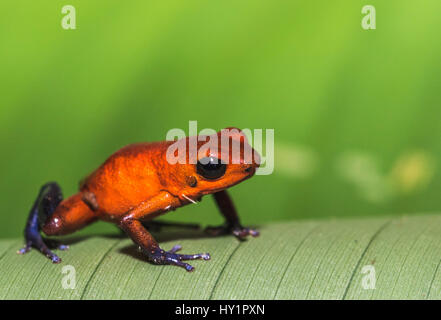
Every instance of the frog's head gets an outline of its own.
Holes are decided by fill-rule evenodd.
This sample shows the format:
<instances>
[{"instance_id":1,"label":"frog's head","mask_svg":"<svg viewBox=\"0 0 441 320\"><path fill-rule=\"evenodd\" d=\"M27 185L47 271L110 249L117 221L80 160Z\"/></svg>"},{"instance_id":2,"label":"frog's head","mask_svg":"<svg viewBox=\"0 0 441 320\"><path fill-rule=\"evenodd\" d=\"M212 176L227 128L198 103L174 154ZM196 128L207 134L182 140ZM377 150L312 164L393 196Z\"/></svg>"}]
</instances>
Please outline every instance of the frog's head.
<instances>
[{"instance_id":1,"label":"frog's head","mask_svg":"<svg viewBox=\"0 0 441 320\"><path fill-rule=\"evenodd\" d=\"M235 185L253 176L260 164L260 157L257 151L252 148L243 132L236 128L226 128L215 134L205 136L193 137L182 139L182 145L187 146L185 160L175 164L172 170L174 174L173 185L170 191L174 193L181 198L197 199L204 195L215 193ZM192 142L197 147L193 153L191 150Z\"/></svg>"}]
</instances>

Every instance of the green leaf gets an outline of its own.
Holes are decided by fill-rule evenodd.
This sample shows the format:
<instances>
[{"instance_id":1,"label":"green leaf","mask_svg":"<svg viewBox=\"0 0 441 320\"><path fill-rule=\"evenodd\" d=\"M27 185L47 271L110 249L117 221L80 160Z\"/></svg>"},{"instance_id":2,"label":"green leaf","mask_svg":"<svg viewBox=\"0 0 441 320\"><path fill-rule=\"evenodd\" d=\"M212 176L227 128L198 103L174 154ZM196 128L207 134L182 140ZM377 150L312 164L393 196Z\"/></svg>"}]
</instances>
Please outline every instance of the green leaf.
<instances>
[{"instance_id":1,"label":"green leaf","mask_svg":"<svg viewBox=\"0 0 441 320\"><path fill-rule=\"evenodd\" d=\"M427 215L422 216L395 218L327 220L278 223L261 226L261 237L241 242L230 236L210 238L198 233L169 230L162 231L157 237L164 249L170 249L176 242L183 246L182 253L211 252L212 261L192 261L196 269L192 274L178 267L153 265L147 262L129 239L115 236L93 236L82 238L71 238L72 243L69 251L58 253L64 261L56 266L35 250L23 256L15 254L22 244L22 240L0 240L0 299L392 299L441 299L441 215ZM66 264L75 267L76 289L63 289L62 278L73 274L61 272ZM375 270L375 289L363 288L363 279L373 276ZM362 273L364 266L371 266L370 273Z\"/></svg>"}]
</instances>

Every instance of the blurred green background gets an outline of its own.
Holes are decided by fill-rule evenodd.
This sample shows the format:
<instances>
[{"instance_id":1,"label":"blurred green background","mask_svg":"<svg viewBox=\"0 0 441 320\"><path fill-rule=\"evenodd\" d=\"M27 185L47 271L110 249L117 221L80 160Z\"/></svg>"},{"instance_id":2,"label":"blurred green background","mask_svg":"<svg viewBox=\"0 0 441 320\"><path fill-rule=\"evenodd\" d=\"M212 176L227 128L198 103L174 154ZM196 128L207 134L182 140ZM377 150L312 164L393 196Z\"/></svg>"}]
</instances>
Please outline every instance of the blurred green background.
<instances>
[{"instance_id":1,"label":"blurred green background","mask_svg":"<svg viewBox=\"0 0 441 320\"><path fill-rule=\"evenodd\" d=\"M191 1L123 1L59 0L21 1L3 0L0 4L0 127L1 150L0 165L0 237L21 237L26 217L41 185L51 179L59 182L66 196L75 193L79 180L120 147L133 142L164 140L168 129L181 128L188 132L188 120L197 120L199 129L229 127L275 129L275 170L271 176L258 176L230 190L245 224L258 224L270 221L345 216L373 216L440 211L441 207L440 157L441 99L441 25L439 0L339 1ZM164 216L169 220L217 223L222 221L213 201L207 198L200 204L186 207ZM375 5L377 13L377 30L363 30L361 9L365 4ZM76 7L77 30L63 30L61 9L66 3ZM84 232L113 231L115 227L99 222Z\"/></svg>"}]
</instances>

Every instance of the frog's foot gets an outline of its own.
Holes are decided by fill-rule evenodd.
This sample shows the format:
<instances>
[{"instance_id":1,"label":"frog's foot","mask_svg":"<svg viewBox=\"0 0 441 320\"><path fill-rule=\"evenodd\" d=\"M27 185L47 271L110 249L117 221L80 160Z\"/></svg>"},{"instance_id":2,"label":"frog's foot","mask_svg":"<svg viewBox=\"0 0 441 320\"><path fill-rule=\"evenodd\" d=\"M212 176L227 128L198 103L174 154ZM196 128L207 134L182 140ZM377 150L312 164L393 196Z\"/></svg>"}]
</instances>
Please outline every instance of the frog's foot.
<instances>
[{"instance_id":1,"label":"frog's foot","mask_svg":"<svg viewBox=\"0 0 441 320\"><path fill-rule=\"evenodd\" d=\"M69 246L62 245L57 243L55 246L55 240L49 239L43 239L37 230L37 232L34 232L31 230L26 230L26 237L25 235L26 241L25 246L21 249L16 252L19 254L24 254L28 252L33 248L37 249L41 252L54 263L60 263L61 259L49 249L49 247L53 248L57 248L62 250L66 250Z\"/></svg>"},{"instance_id":2,"label":"frog's foot","mask_svg":"<svg viewBox=\"0 0 441 320\"><path fill-rule=\"evenodd\" d=\"M244 240L248 236L256 237L259 236L259 232L257 230L249 228L246 228L240 225L232 225L226 224L224 225L218 226L212 227L214 226L209 226L205 228L205 232L213 236L217 236L221 235L232 234L237 238L240 240Z\"/></svg>"},{"instance_id":3,"label":"frog's foot","mask_svg":"<svg viewBox=\"0 0 441 320\"><path fill-rule=\"evenodd\" d=\"M175 253L183 248L179 245L175 245L170 251L165 251L159 248L155 250L149 255L149 259L155 264L166 265L164 264L174 265L185 268L186 270L190 272L194 270L194 267L182 261L185 260L195 260L197 259L210 260L210 253L195 254L189 255L179 254Z\"/></svg>"}]
</instances>

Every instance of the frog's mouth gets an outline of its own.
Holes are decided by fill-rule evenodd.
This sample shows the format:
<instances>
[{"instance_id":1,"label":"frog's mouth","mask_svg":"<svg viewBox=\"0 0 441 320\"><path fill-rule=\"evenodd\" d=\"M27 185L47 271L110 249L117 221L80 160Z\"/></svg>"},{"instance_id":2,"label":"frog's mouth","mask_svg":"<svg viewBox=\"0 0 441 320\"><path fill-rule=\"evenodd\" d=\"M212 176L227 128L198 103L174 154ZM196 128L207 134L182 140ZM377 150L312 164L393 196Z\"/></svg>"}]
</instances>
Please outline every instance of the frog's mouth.
<instances>
[{"instance_id":1,"label":"frog's mouth","mask_svg":"<svg viewBox=\"0 0 441 320\"><path fill-rule=\"evenodd\" d=\"M249 173L249 177L253 176L256 172L258 167L259 167L259 165L254 163L254 164L251 165L244 170L247 173Z\"/></svg>"},{"instance_id":2,"label":"frog's mouth","mask_svg":"<svg viewBox=\"0 0 441 320\"><path fill-rule=\"evenodd\" d=\"M202 194L203 195L207 195L219 192L234 186L250 178L254 175L255 171L255 169L253 169L249 174L229 185L224 187L214 188L211 189L207 191L203 191Z\"/></svg>"}]
</instances>

